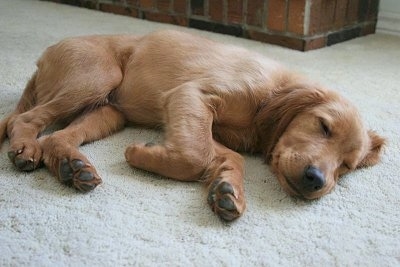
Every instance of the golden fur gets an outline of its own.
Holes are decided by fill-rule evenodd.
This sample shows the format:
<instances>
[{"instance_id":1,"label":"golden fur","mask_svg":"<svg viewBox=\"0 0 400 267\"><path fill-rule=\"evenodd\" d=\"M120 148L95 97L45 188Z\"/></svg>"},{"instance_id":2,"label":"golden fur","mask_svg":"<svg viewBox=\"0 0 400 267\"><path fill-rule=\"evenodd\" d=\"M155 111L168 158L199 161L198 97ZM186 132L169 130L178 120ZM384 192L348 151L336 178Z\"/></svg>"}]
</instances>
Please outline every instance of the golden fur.
<instances>
[{"instance_id":1,"label":"golden fur","mask_svg":"<svg viewBox=\"0 0 400 267\"><path fill-rule=\"evenodd\" d=\"M48 48L37 62L37 70L29 82L14 112L0 123L1 142L7 135L10 139L9 158L19 169L29 171L35 169L43 162L56 177L82 191L92 190L101 180L94 167L78 149L79 145L105 137L122 128L128 122L148 127L163 127L166 141L162 144L132 144L126 149L125 156L128 163L132 166L183 181L204 180L209 187L208 204L223 220L232 220L240 216L245 208L243 185L244 163L240 151L262 154L271 166L280 183L289 194L310 199L317 198L331 191L339 176L360 167L377 164L384 139L365 129L355 108L341 96L289 71L277 63L262 56L237 47L216 43L206 39L175 31L162 31L143 36L91 36L66 39ZM46 127L55 122L65 122L65 128L48 135L40 135Z\"/></svg>"}]
</instances>

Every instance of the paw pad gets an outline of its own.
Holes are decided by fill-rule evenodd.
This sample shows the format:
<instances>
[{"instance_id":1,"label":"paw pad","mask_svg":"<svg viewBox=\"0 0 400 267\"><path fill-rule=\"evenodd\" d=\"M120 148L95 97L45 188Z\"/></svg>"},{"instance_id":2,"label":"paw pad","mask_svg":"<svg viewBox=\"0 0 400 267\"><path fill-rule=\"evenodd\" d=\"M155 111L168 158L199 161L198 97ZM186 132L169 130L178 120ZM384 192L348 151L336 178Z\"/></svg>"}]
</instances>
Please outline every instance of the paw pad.
<instances>
[{"instance_id":1,"label":"paw pad","mask_svg":"<svg viewBox=\"0 0 400 267\"><path fill-rule=\"evenodd\" d=\"M232 221L240 216L240 212L239 212L235 203L234 189L233 189L232 185L225 181L221 182L222 180L221 178L217 178L210 186L208 198L208 203L211 207L214 212L222 219L226 221Z\"/></svg>"},{"instance_id":2,"label":"paw pad","mask_svg":"<svg viewBox=\"0 0 400 267\"><path fill-rule=\"evenodd\" d=\"M61 181L65 184L70 185L76 188L81 191L86 192L94 189L97 185L101 183L101 179L95 174L89 170L90 166L84 163L82 160L76 159L70 161L67 159L63 159L60 163L59 172L59 176Z\"/></svg>"}]
</instances>

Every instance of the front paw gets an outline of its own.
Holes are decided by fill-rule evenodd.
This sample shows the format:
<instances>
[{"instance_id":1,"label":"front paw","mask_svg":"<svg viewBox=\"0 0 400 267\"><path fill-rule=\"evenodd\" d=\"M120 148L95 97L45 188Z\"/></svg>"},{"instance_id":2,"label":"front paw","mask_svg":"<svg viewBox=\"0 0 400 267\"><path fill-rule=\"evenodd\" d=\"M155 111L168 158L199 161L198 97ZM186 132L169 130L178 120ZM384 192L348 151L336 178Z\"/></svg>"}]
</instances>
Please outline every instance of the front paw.
<instances>
[{"instance_id":1,"label":"front paw","mask_svg":"<svg viewBox=\"0 0 400 267\"><path fill-rule=\"evenodd\" d=\"M58 174L59 179L65 184L70 185L83 192L87 192L92 190L103 181L101 179L97 174L94 168L89 164L79 159L69 160L65 158L60 161L59 165Z\"/></svg>"},{"instance_id":2,"label":"front paw","mask_svg":"<svg viewBox=\"0 0 400 267\"><path fill-rule=\"evenodd\" d=\"M218 178L212 182L209 188L208 203L213 211L224 221L232 221L240 217L244 210L244 200L242 196L236 194L233 186L229 182L225 181L224 182L222 178Z\"/></svg>"}]
</instances>

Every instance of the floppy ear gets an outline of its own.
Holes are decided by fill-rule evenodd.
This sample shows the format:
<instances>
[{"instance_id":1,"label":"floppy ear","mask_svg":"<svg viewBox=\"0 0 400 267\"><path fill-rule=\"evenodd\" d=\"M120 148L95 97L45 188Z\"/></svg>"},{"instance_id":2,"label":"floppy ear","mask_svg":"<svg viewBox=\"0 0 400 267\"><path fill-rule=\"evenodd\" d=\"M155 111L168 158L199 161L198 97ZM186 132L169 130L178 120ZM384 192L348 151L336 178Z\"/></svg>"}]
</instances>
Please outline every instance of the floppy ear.
<instances>
[{"instance_id":1,"label":"floppy ear","mask_svg":"<svg viewBox=\"0 0 400 267\"><path fill-rule=\"evenodd\" d=\"M255 119L258 130L258 134L262 144L262 149L266 157L267 163L270 159L270 156L274 147L285 130L294 117L300 113L312 108L326 101L327 97L325 91L318 89L307 84L293 84L284 88L280 88L272 93L260 107Z\"/></svg>"},{"instance_id":2,"label":"floppy ear","mask_svg":"<svg viewBox=\"0 0 400 267\"><path fill-rule=\"evenodd\" d=\"M378 163L380 159L381 153L386 142L384 138L380 136L373 131L369 129L368 134L368 135L370 139L370 149L368 153L360 163L359 162L358 168L360 168L374 165Z\"/></svg>"}]
</instances>

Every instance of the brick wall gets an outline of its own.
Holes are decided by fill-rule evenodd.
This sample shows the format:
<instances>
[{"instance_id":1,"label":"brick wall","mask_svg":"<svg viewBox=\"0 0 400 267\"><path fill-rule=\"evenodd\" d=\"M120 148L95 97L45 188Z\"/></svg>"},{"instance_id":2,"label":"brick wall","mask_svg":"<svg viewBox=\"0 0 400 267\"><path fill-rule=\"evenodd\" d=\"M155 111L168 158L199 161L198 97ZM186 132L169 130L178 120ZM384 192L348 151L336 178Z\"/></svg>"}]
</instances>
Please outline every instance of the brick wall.
<instances>
[{"instance_id":1,"label":"brick wall","mask_svg":"<svg viewBox=\"0 0 400 267\"><path fill-rule=\"evenodd\" d=\"M375 32L379 4L379 0L47 0L55 2L69 4L148 20L179 25L194 28L228 34L283 46L303 51L320 48Z\"/></svg>"}]
</instances>

